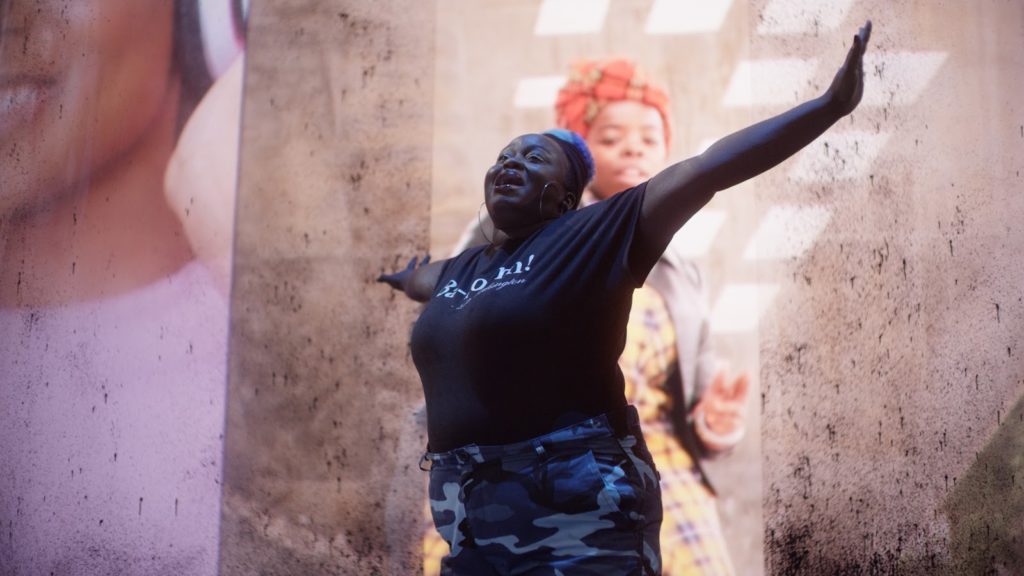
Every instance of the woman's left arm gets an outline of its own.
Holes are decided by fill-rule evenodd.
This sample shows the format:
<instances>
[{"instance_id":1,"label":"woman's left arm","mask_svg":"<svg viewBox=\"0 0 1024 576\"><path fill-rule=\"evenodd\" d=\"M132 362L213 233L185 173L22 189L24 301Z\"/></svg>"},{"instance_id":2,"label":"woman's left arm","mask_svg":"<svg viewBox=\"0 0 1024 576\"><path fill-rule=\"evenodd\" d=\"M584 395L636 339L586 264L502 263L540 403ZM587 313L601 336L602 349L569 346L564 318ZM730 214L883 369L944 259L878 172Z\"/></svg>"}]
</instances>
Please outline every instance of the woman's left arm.
<instances>
[{"instance_id":1,"label":"woman's left arm","mask_svg":"<svg viewBox=\"0 0 1024 576\"><path fill-rule=\"evenodd\" d=\"M871 33L871 22L867 21L855 36L843 66L839 70L830 86L823 95L776 116L736 132L718 141L702 154L670 166L648 181L641 213L640 232L644 246L660 254L680 227L718 192L765 172L805 147L841 118L853 111L860 102L863 90L862 58Z\"/></svg>"}]
</instances>

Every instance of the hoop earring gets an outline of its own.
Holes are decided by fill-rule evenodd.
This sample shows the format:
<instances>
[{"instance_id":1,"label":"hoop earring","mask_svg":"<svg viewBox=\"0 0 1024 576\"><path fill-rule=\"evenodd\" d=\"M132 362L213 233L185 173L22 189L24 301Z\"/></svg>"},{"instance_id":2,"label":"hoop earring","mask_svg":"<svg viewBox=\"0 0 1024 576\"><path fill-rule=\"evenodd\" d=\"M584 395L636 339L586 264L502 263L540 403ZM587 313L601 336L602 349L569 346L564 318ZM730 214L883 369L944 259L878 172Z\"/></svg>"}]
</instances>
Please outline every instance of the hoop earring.
<instances>
[{"instance_id":1,"label":"hoop earring","mask_svg":"<svg viewBox=\"0 0 1024 576\"><path fill-rule=\"evenodd\" d=\"M478 226L481 234L490 246L494 247L493 238L488 238L485 232L485 228L482 222L482 218L480 213L480 209L484 207L486 200L480 203L482 204L478 208Z\"/></svg>"},{"instance_id":2,"label":"hoop earring","mask_svg":"<svg viewBox=\"0 0 1024 576\"><path fill-rule=\"evenodd\" d=\"M547 189L553 183L549 182L544 185L542 192L539 199L538 212L539 217L541 221L545 221L546 219L543 214L543 199Z\"/></svg>"}]
</instances>

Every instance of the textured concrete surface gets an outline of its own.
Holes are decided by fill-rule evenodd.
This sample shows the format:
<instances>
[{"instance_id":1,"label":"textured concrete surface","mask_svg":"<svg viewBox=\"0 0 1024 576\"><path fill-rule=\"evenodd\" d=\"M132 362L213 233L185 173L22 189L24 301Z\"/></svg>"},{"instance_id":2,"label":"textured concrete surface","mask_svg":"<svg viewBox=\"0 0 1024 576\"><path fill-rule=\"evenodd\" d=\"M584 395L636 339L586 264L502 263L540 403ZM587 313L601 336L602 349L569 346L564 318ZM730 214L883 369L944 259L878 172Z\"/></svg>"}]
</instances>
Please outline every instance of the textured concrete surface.
<instances>
[{"instance_id":1,"label":"textured concrete surface","mask_svg":"<svg viewBox=\"0 0 1024 576\"><path fill-rule=\"evenodd\" d=\"M1024 268L1019 264L1024 235L1016 220L1024 208L1021 173L1024 168L1024 109L1018 99L1024 67L1024 7L1018 2L864 2L853 3L841 41L847 44L856 23L870 16L876 24L865 80L881 88L857 112L758 187L758 201L820 206L831 213L830 223L804 259L762 268L764 276L780 282L779 296L762 325L761 373L763 386L766 553L770 573L779 574L1021 574L1022 566L1019 399L1024 392L1021 347L1024 342ZM822 64L802 90L826 86L845 47L821 35L756 37L751 47L754 57L817 56ZM895 55L938 53L941 62L928 82L921 82L922 62L909 67ZM754 13L763 19L771 3L759 2ZM812 165L810 180L799 169Z\"/></svg>"},{"instance_id":2,"label":"textured concrete surface","mask_svg":"<svg viewBox=\"0 0 1024 576\"><path fill-rule=\"evenodd\" d=\"M419 569L417 532L422 522L425 477L416 467L425 442L415 417L423 396L406 348L415 305L374 280L380 273L403 267L410 256L427 251L433 67L433 4L407 1L374 2L281 0L253 3L243 121L230 353L230 372L221 574L413 574Z\"/></svg>"}]
</instances>

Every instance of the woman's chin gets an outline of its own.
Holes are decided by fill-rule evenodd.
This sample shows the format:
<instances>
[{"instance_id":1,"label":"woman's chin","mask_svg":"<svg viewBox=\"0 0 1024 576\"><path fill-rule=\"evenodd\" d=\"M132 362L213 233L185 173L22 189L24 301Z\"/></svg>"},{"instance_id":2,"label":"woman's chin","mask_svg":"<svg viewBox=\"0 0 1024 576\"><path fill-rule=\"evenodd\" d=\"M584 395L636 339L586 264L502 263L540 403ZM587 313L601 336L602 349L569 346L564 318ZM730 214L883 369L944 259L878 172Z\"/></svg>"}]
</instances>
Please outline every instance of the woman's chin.
<instances>
[{"instance_id":1,"label":"woman's chin","mask_svg":"<svg viewBox=\"0 0 1024 576\"><path fill-rule=\"evenodd\" d=\"M495 198L487 207L489 216L496 227L500 229L505 229L517 227L523 225L524 221L529 219L526 213L526 209L519 203L509 198Z\"/></svg>"}]
</instances>

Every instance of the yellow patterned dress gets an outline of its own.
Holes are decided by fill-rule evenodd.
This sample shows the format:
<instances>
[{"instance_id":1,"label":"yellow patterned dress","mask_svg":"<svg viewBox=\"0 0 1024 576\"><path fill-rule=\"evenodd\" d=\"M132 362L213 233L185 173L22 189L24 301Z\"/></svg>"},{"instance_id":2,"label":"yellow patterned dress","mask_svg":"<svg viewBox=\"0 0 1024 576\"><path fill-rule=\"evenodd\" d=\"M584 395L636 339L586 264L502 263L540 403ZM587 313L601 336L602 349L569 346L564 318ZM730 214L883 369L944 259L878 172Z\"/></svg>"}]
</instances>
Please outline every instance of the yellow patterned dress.
<instances>
[{"instance_id":1,"label":"yellow patterned dress","mask_svg":"<svg viewBox=\"0 0 1024 576\"><path fill-rule=\"evenodd\" d=\"M671 413L671 397L665 386L669 374L675 367L677 357L675 331L664 300L654 289L645 286L635 291L627 329L626 345L619 361L626 383L626 400L637 408L647 444L660 474L664 515L660 536L663 574L669 576L730 576L734 574L721 531L714 497L703 483L691 457L674 436L671 421L667 415ZM423 538L424 576L437 576L440 571L440 561L448 553L448 545L432 527L429 504L423 508L428 527Z\"/></svg>"},{"instance_id":2,"label":"yellow patterned dress","mask_svg":"<svg viewBox=\"0 0 1024 576\"><path fill-rule=\"evenodd\" d=\"M664 301L654 289L645 286L635 291L627 331L626 345L618 363L625 377L627 401L637 407L646 442L661 476L661 483L664 518L660 535L664 575L730 575L734 573L722 535L714 497L704 484L691 456L675 437L669 415L672 411L671 396L664 386L677 361L675 330Z\"/></svg>"}]
</instances>

